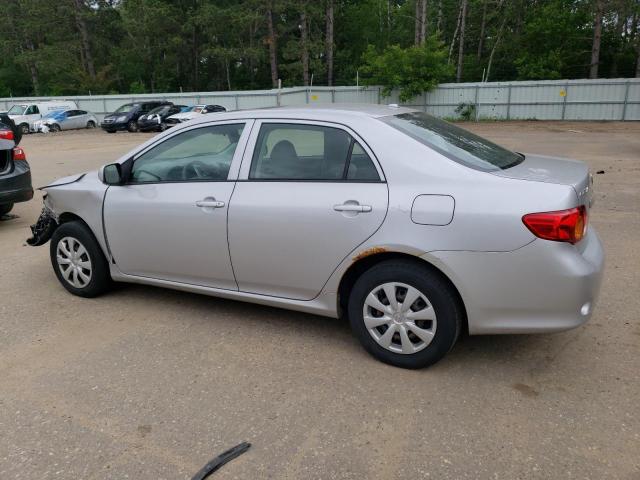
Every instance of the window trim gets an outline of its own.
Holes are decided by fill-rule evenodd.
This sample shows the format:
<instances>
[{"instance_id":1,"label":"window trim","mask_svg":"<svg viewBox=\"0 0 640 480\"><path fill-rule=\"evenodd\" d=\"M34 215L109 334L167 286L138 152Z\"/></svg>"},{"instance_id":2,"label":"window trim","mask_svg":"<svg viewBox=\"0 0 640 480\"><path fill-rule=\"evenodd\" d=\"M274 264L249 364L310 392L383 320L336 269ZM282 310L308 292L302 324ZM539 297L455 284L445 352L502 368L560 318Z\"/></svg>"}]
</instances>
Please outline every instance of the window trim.
<instances>
[{"instance_id":1,"label":"window trim","mask_svg":"<svg viewBox=\"0 0 640 480\"><path fill-rule=\"evenodd\" d=\"M327 121L284 118L264 118L255 120L242 162L237 182L277 182L300 183L387 183L386 177L379 161L367 143L359 135L346 125ZM253 156L262 126L271 123L281 124L302 125L312 125L343 130L354 140L352 143L358 142L362 148L369 157L377 171L379 179L375 180L363 180L343 178L337 179L302 179L296 178L292 179L250 178L249 175L253 160ZM350 163L350 155L352 151L352 145L350 145L349 156L346 163L347 168Z\"/></svg>"},{"instance_id":2,"label":"window trim","mask_svg":"<svg viewBox=\"0 0 640 480\"><path fill-rule=\"evenodd\" d=\"M133 186L142 185L155 185L179 183L208 183L235 182L237 179L241 163L254 122L254 120L248 119L237 119L233 120L226 120L214 122L201 123L185 128L174 128L166 132L168 134L153 139L152 143L145 145L138 151L133 154L128 160L123 163L123 167L128 164L125 168L127 177L124 185L129 185ZM176 136L193 130L230 124L245 124L232 159L227 178L223 180L201 179L161 181L137 182L131 181L131 176L133 169L133 164L142 156L154 148Z\"/></svg>"}]
</instances>

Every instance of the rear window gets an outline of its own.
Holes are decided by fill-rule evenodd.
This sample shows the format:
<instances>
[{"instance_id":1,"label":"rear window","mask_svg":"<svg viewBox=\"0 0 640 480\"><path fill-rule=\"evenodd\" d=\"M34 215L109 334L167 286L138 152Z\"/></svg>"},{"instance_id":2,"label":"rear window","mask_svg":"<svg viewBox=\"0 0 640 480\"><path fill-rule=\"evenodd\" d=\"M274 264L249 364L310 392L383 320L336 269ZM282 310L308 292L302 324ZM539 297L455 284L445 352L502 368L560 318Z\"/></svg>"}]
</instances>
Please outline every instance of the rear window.
<instances>
[{"instance_id":1,"label":"rear window","mask_svg":"<svg viewBox=\"0 0 640 480\"><path fill-rule=\"evenodd\" d=\"M523 155L506 149L466 130L422 112L413 112L380 118L384 122L456 162L477 170L486 171L493 171L507 169L521 163L524 159Z\"/></svg>"}]
</instances>

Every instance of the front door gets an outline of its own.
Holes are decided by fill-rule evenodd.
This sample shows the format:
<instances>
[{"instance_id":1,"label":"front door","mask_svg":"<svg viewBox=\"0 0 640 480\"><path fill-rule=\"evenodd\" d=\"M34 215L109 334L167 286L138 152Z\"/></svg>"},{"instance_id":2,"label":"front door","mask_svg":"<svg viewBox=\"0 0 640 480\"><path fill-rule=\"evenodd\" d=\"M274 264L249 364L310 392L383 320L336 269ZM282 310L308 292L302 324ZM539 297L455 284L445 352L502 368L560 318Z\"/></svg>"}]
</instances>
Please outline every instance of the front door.
<instances>
[{"instance_id":1,"label":"front door","mask_svg":"<svg viewBox=\"0 0 640 480\"><path fill-rule=\"evenodd\" d=\"M232 197L229 214L229 239L232 263L240 291L308 301L318 295L334 270L341 261L377 230L385 217L388 203L387 185L371 154L354 134L337 125L312 122L274 120L256 123L250 144L256 146L245 155L240 177Z\"/></svg>"},{"instance_id":2,"label":"front door","mask_svg":"<svg viewBox=\"0 0 640 480\"><path fill-rule=\"evenodd\" d=\"M127 185L108 187L104 204L104 224L109 247L117 267L125 274L196 285L236 290L237 286L231 266L227 238L227 211L243 149L237 146L246 143L249 129L245 122L236 121L195 127L168 137L135 158Z\"/></svg>"}]
</instances>

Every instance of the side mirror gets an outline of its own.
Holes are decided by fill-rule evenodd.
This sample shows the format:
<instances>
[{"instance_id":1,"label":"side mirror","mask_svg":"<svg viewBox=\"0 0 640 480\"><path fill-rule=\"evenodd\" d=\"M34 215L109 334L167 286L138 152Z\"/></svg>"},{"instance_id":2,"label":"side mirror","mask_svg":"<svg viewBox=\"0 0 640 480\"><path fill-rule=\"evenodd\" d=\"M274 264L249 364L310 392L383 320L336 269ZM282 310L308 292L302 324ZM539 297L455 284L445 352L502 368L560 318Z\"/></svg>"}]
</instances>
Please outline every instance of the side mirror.
<instances>
[{"instance_id":1,"label":"side mirror","mask_svg":"<svg viewBox=\"0 0 640 480\"><path fill-rule=\"evenodd\" d=\"M118 163L113 163L103 167L101 173L102 173L101 178L104 183L108 185L120 185L123 183L122 166Z\"/></svg>"}]
</instances>

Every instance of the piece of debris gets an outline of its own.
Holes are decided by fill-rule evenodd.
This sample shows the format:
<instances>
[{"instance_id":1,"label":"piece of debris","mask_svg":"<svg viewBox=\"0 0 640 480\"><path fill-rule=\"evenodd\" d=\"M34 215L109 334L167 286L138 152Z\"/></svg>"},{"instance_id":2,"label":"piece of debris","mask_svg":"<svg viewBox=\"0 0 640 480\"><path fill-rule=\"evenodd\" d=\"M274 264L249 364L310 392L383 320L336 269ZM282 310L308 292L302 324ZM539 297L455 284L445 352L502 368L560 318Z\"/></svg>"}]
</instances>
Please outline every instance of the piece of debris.
<instances>
[{"instance_id":1,"label":"piece of debris","mask_svg":"<svg viewBox=\"0 0 640 480\"><path fill-rule=\"evenodd\" d=\"M597 174L605 174L605 171L604 170L600 170L595 173Z\"/></svg>"},{"instance_id":2,"label":"piece of debris","mask_svg":"<svg viewBox=\"0 0 640 480\"><path fill-rule=\"evenodd\" d=\"M14 219L19 218L19 216L14 214L6 214L2 216L0 216L0 221L6 221Z\"/></svg>"},{"instance_id":3,"label":"piece of debris","mask_svg":"<svg viewBox=\"0 0 640 480\"><path fill-rule=\"evenodd\" d=\"M192 477L192 480L202 480L204 479L216 471L225 464L244 453L252 446L249 442L244 442L226 451L214 458Z\"/></svg>"}]
</instances>

